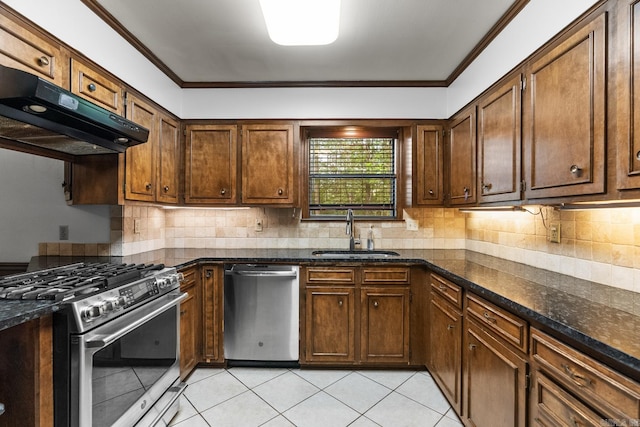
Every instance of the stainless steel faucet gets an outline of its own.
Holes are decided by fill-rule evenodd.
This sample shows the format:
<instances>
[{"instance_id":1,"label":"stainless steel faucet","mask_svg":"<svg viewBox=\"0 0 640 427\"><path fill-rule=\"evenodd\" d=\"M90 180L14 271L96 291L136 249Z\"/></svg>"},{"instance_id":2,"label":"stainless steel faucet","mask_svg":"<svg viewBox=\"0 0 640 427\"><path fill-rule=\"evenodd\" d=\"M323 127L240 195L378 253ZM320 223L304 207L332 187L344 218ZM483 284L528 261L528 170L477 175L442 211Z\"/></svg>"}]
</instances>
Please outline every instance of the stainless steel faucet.
<instances>
[{"instance_id":1,"label":"stainless steel faucet","mask_svg":"<svg viewBox=\"0 0 640 427\"><path fill-rule=\"evenodd\" d=\"M349 245L349 250L351 251L355 250L355 245L360 243L360 239L356 239L354 235L355 233L355 224L353 210L348 208L346 219L346 234L350 236Z\"/></svg>"}]
</instances>

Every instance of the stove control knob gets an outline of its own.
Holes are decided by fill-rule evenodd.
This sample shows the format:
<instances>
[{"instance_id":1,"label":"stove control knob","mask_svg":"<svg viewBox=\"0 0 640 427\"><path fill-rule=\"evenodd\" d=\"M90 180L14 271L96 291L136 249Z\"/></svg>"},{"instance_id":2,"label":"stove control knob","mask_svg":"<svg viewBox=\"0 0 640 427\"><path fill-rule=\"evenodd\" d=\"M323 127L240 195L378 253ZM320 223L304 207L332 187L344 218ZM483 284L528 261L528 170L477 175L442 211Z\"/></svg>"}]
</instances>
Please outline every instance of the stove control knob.
<instances>
[{"instance_id":1,"label":"stove control knob","mask_svg":"<svg viewBox=\"0 0 640 427\"><path fill-rule=\"evenodd\" d=\"M156 282L157 285L160 290L162 290L170 286L170 279L164 278L158 278Z\"/></svg>"},{"instance_id":2,"label":"stove control knob","mask_svg":"<svg viewBox=\"0 0 640 427\"><path fill-rule=\"evenodd\" d=\"M99 305L93 305L86 308L81 312L81 316L82 318L85 322L89 322L96 318L100 317L103 313L103 309L102 304L97 304Z\"/></svg>"},{"instance_id":3,"label":"stove control knob","mask_svg":"<svg viewBox=\"0 0 640 427\"><path fill-rule=\"evenodd\" d=\"M118 301L116 298L109 298L102 303L102 309L104 313L108 313L116 310L119 308Z\"/></svg>"},{"instance_id":4,"label":"stove control knob","mask_svg":"<svg viewBox=\"0 0 640 427\"><path fill-rule=\"evenodd\" d=\"M115 301L116 308L124 308L126 305L127 301L126 297L122 296L120 296L115 299L116 303Z\"/></svg>"}]
</instances>

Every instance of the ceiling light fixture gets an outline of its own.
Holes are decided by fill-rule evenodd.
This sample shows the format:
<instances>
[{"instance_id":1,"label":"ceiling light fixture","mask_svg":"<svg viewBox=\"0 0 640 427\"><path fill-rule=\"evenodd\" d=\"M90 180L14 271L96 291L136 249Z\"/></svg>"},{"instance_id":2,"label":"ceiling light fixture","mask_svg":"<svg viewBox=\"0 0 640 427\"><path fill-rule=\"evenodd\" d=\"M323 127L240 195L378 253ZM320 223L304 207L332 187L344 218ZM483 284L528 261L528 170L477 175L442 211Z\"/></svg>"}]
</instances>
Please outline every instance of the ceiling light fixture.
<instances>
[{"instance_id":1,"label":"ceiling light fixture","mask_svg":"<svg viewBox=\"0 0 640 427\"><path fill-rule=\"evenodd\" d=\"M340 5L341 0L259 0L270 37L272 41L280 45L289 46L312 45L326 45L334 42L337 38L339 33Z\"/></svg>"}]
</instances>

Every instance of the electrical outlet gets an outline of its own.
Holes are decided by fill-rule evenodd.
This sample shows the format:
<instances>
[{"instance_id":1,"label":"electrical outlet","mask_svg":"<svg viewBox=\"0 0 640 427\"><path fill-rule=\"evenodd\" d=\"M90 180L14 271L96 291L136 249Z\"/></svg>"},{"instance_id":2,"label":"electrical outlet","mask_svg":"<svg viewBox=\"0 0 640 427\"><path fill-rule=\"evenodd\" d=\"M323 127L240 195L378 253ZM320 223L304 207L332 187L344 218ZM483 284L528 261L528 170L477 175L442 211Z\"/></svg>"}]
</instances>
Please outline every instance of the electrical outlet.
<instances>
[{"instance_id":1,"label":"electrical outlet","mask_svg":"<svg viewBox=\"0 0 640 427\"><path fill-rule=\"evenodd\" d=\"M263 231L263 219L261 218L256 218L254 228L256 232L260 232Z\"/></svg>"},{"instance_id":2,"label":"electrical outlet","mask_svg":"<svg viewBox=\"0 0 640 427\"><path fill-rule=\"evenodd\" d=\"M141 230L141 220L139 219L134 219L134 234L140 234Z\"/></svg>"},{"instance_id":3,"label":"electrical outlet","mask_svg":"<svg viewBox=\"0 0 640 427\"><path fill-rule=\"evenodd\" d=\"M406 224L406 229L409 231L417 231L419 227L418 226L418 221L416 220L411 219L407 219L405 220Z\"/></svg>"},{"instance_id":4,"label":"electrical outlet","mask_svg":"<svg viewBox=\"0 0 640 427\"><path fill-rule=\"evenodd\" d=\"M549 229L549 241L553 243L560 243L561 237L561 224L559 223L551 223Z\"/></svg>"},{"instance_id":5,"label":"electrical outlet","mask_svg":"<svg viewBox=\"0 0 640 427\"><path fill-rule=\"evenodd\" d=\"M69 226L67 225L60 225L59 228L59 240L69 240Z\"/></svg>"}]
</instances>

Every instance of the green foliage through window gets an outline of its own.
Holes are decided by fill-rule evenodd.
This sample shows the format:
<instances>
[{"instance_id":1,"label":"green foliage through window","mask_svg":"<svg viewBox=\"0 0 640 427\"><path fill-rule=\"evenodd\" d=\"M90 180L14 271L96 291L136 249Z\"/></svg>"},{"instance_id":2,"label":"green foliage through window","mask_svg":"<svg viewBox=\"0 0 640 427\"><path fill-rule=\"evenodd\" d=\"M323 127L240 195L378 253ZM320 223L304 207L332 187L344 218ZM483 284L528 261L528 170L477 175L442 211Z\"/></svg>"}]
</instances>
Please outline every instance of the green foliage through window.
<instances>
[{"instance_id":1,"label":"green foliage through window","mask_svg":"<svg viewBox=\"0 0 640 427\"><path fill-rule=\"evenodd\" d=\"M353 209L355 216L375 218L396 218L396 164L395 160L396 142L395 138L309 138L309 210L311 218L331 218L344 216L349 208Z\"/></svg>"}]
</instances>

